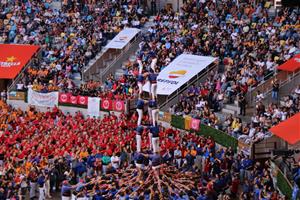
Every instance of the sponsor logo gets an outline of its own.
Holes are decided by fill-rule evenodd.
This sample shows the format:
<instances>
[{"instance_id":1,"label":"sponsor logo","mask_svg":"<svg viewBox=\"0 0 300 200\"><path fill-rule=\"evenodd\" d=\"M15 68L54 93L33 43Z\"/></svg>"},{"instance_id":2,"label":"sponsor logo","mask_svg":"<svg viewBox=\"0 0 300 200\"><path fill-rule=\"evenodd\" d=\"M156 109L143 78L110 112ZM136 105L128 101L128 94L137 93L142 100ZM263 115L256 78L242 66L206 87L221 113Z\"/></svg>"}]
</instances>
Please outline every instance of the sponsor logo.
<instances>
[{"instance_id":1,"label":"sponsor logo","mask_svg":"<svg viewBox=\"0 0 300 200\"><path fill-rule=\"evenodd\" d=\"M108 100L104 100L103 103L103 108L105 109L109 109L110 103Z\"/></svg>"},{"instance_id":2,"label":"sponsor logo","mask_svg":"<svg viewBox=\"0 0 300 200\"><path fill-rule=\"evenodd\" d=\"M115 105L116 110L119 111L123 110L123 103L119 101L117 101Z\"/></svg>"},{"instance_id":3,"label":"sponsor logo","mask_svg":"<svg viewBox=\"0 0 300 200\"><path fill-rule=\"evenodd\" d=\"M71 96L71 98L70 99L72 104L76 104L77 102L77 96Z\"/></svg>"},{"instance_id":4,"label":"sponsor logo","mask_svg":"<svg viewBox=\"0 0 300 200\"><path fill-rule=\"evenodd\" d=\"M166 83L176 85L180 82L178 81L168 80L164 79L157 79L157 83L158 82Z\"/></svg>"},{"instance_id":5,"label":"sponsor logo","mask_svg":"<svg viewBox=\"0 0 300 200\"><path fill-rule=\"evenodd\" d=\"M300 58L295 58L295 61L299 63L300 63Z\"/></svg>"},{"instance_id":6,"label":"sponsor logo","mask_svg":"<svg viewBox=\"0 0 300 200\"><path fill-rule=\"evenodd\" d=\"M122 41L127 40L128 37L126 36L125 36L118 37L120 38L118 39Z\"/></svg>"},{"instance_id":7,"label":"sponsor logo","mask_svg":"<svg viewBox=\"0 0 300 200\"><path fill-rule=\"evenodd\" d=\"M6 68L11 67L18 66L22 63L18 61L17 62L17 58L13 56L9 56L11 57L7 57L5 61L0 61L0 67L8 67Z\"/></svg>"},{"instance_id":8,"label":"sponsor logo","mask_svg":"<svg viewBox=\"0 0 300 200\"><path fill-rule=\"evenodd\" d=\"M67 102L67 94L62 94L61 97L61 101L63 102Z\"/></svg>"},{"instance_id":9,"label":"sponsor logo","mask_svg":"<svg viewBox=\"0 0 300 200\"><path fill-rule=\"evenodd\" d=\"M85 104L86 102L86 98L84 97L80 97L79 100L80 105L81 104Z\"/></svg>"},{"instance_id":10,"label":"sponsor logo","mask_svg":"<svg viewBox=\"0 0 300 200\"><path fill-rule=\"evenodd\" d=\"M176 71L173 71L169 72L169 78L172 79L183 77L187 72L186 70L180 70Z\"/></svg>"}]
</instances>

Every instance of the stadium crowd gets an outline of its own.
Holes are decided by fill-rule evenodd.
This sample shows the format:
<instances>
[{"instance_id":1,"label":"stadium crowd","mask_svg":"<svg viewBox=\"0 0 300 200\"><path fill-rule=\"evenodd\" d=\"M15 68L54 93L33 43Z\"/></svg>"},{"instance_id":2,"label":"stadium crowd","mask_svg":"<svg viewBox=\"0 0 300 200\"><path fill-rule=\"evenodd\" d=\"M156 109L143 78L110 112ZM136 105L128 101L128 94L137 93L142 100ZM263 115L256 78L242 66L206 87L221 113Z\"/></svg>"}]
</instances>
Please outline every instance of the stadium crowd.
<instances>
[{"instance_id":1,"label":"stadium crowd","mask_svg":"<svg viewBox=\"0 0 300 200\"><path fill-rule=\"evenodd\" d=\"M124 115L118 117L113 114L105 116L101 119L85 118L78 112L74 117L68 114L64 115L58 108L48 109L45 113L37 111L34 107L30 107L24 112L19 109L14 109L1 101L0 121L1 119L0 144L0 197L6 199L23 199L28 196L32 199L37 196L42 199L51 197L56 191L60 191L63 199L71 199L71 196L75 196L79 199L110 199L114 198L125 199L131 198L136 199L158 199L157 183L147 183L147 190L140 190L139 185L143 182L130 182L137 174L134 170L135 160L135 130L137 118L135 114L129 118ZM162 186L163 194L173 199L230 199L236 196L245 199L283 199L274 188L271 176L267 165L256 163L248 157L241 154L235 154L232 149L217 146L211 138L205 138L192 133L187 133L172 129L160 127L161 155L164 163L175 166L183 173L194 173L190 176L201 175L200 179L180 191L168 190L168 184ZM142 148L145 153L149 147L147 130L144 131L142 142ZM143 165L150 165L149 160L144 159ZM143 122L147 125L147 118ZM175 181L179 177L172 177Z\"/></svg>"},{"instance_id":2,"label":"stadium crowd","mask_svg":"<svg viewBox=\"0 0 300 200\"><path fill-rule=\"evenodd\" d=\"M58 10L49 3L52 1L1 1L0 8L0 43L8 43L33 44L41 46L41 55L32 60L30 66L23 75L18 87L19 90L23 90L29 85L35 85L35 90L46 92L65 88L72 89L73 86L72 81L74 74L79 73L101 50L108 40L112 39L116 34L125 27L140 27L144 23L143 10L137 5L137 1L75 1L65 1L62 5L62 9Z\"/></svg>"},{"instance_id":3,"label":"stadium crowd","mask_svg":"<svg viewBox=\"0 0 300 200\"><path fill-rule=\"evenodd\" d=\"M245 94L249 88L253 88L276 72L276 67L290 58L299 51L298 41L300 37L295 25L300 21L295 9L283 9L275 16L269 14L270 3L261 0L255 7L246 0L237 4L231 1L226 2L212 1L200 2L197 6L196 1L188 1L183 4L179 13L169 9L162 9L155 17L153 26L149 28L137 54L137 62L128 62L127 66L123 66L125 76L116 79L113 75L103 83L98 83L96 87L76 86L72 81L72 73L80 71L101 48L105 41L125 26L135 26L137 21L141 25L146 21L142 14L142 10L137 6L136 1L124 1L120 4L108 1L103 3L89 4L75 6L65 6L63 17L58 16L58 11L52 10L46 4L28 3L18 9L29 9L28 20L32 19L32 27L37 27L38 31L32 30L23 32L27 27L16 29L9 22L22 12L17 12L13 15L3 6L5 23L2 27L3 33L2 42L12 42L17 38L21 38L14 42L29 43L28 34L38 34L39 37L29 37L38 44L43 44L43 60L37 59L33 67L28 69L24 75L24 79L19 83L21 90L29 84L36 85L35 89L44 92L55 90L82 92L94 96L111 91L115 94L120 94L119 91L126 92L127 97L134 95L133 91L137 88L136 81L139 70L152 68L160 71L165 67L175 58L182 53L189 53L198 55L219 57L218 73L212 73L203 84L193 89L196 95L201 92L200 99L193 99L194 103L188 102L178 108L182 112L191 112L196 102L201 101L201 96L212 98L212 107L219 110L224 103L233 102L237 94ZM48 20L37 11L30 10L45 10L52 16L53 20ZM57 20L67 22L65 26L57 28ZM77 16L78 20L70 20L73 16ZM99 27L95 31L92 27ZM8 35L12 34L12 41ZM100 15L104 12L108 15ZM56 45L62 45L61 49ZM75 34L78 29L79 33ZM58 40L57 44L53 43Z\"/></svg>"}]
</instances>

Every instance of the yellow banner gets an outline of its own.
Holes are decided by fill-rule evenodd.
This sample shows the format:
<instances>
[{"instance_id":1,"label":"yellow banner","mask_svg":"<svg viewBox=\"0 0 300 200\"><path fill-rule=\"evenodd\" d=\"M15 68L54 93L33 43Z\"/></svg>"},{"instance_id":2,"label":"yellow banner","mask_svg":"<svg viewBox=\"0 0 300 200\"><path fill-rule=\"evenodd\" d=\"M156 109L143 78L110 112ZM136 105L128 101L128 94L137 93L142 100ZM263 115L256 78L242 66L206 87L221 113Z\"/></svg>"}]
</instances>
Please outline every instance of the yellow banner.
<instances>
[{"instance_id":1,"label":"yellow banner","mask_svg":"<svg viewBox=\"0 0 300 200\"><path fill-rule=\"evenodd\" d=\"M192 117L188 116L186 116L184 117L185 121L185 128L186 130L190 130L191 120L192 122Z\"/></svg>"}]
</instances>

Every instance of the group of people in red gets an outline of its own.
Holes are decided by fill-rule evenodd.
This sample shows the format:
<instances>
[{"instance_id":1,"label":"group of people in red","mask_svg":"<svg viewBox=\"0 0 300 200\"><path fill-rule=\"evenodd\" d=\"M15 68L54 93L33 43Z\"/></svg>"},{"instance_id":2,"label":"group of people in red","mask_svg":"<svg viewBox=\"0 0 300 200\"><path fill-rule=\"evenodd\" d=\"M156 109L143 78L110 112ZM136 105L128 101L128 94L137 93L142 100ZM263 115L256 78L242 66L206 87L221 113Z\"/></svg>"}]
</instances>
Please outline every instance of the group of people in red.
<instances>
[{"instance_id":1,"label":"group of people in red","mask_svg":"<svg viewBox=\"0 0 300 200\"><path fill-rule=\"evenodd\" d=\"M29 196L31 200L37 197L41 199L49 198L59 190L63 200L77 199L130 199L161 199L162 197L174 199L227 199L237 195L240 181L246 189L239 194L247 199L254 197L258 199L262 197L268 197L268 199L281 199L272 186L272 180L269 173L264 166L255 163L245 155L235 155L232 149L218 148L212 139L199 136L194 133L188 133L170 128L159 127L159 151L160 165L167 166L164 171L170 178L163 178L164 174L160 174L161 182L141 178L140 172L136 171L136 166L143 166L143 175L147 174L152 177L151 172L147 171L147 166L153 166L154 161L151 157L153 153L148 135L148 130L144 129L141 135L141 150L144 156L141 161L137 147L136 138L138 115L127 116L123 114L117 117L113 112L100 119L85 117L78 111L74 116L63 113L57 106L42 113L31 106L25 111L13 108L1 100L0 123L0 197L7 199L25 199ZM143 118L143 124L151 124L146 114ZM173 185L181 185L185 185L171 189ZM261 176L251 176L252 172ZM141 186L136 185L139 181Z\"/></svg>"}]
</instances>

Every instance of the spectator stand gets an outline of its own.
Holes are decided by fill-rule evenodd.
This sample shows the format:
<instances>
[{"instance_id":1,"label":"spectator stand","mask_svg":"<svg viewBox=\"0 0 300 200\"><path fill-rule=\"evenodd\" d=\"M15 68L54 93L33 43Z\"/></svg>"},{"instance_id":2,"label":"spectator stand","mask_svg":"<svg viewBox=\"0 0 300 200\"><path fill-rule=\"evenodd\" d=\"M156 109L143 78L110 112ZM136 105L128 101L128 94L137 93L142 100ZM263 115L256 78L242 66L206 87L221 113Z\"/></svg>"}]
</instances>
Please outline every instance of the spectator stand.
<instances>
[{"instance_id":1,"label":"spectator stand","mask_svg":"<svg viewBox=\"0 0 300 200\"><path fill-rule=\"evenodd\" d=\"M172 115L169 113L164 112L160 112L159 119L161 122L170 123L172 126L182 130L187 130L193 132L197 132L197 134L212 137L219 145L231 148L236 152L243 153L250 156L250 158L255 160L260 159L258 160L269 158L271 157L271 153L275 149L281 149L286 147L286 143L275 135L258 143L251 145L239 141L235 138L230 136L226 133L204 124L201 124L198 130L192 130L191 127L187 127L186 119L180 116ZM275 163L275 161L270 161L269 165L271 170L271 174L275 185L279 191L289 199L291 199L292 195L292 190L293 186L287 177L287 170L280 170L278 163ZM263 145L262 149L266 149L266 152L262 153L263 152L257 152L259 145Z\"/></svg>"},{"instance_id":2,"label":"spectator stand","mask_svg":"<svg viewBox=\"0 0 300 200\"><path fill-rule=\"evenodd\" d=\"M127 36L124 34L122 34L122 31L111 40L104 49L102 54L98 57L94 63L90 64L82 70L83 78L84 81L92 80L103 81L111 73L115 71L126 58L127 56L136 51L141 40L141 31L132 30L136 33L130 38L131 35ZM112 43L124 43L120 46L112 46L111 42ZM125 40L128 38L130 40Z\"/></svg>"},{"instance_id":3,"label":"spectator stand","mask_svg":"<svg viewBox=\"0 0 300 200\"><path fill-rule=\"evenodd\" d=\"M282 87L290 88L294 88L299 83L300 77L299 79L300 73L300 61L299 63L300 58L300 54L297 54L292 58L287 61L281 65L276 68L280 71L277 74L271 73L265 77L265 81L264 81L254 88L250 88L249 93L248 91L247 98L248 104L249 106L253 106L257 100L257 95L260 91L263 95L265 100L270 100L270 96L272 89L272 81L277 80L279 84L280 95L283 96L283 95L287 95L289 93L284 94L283 92L288 90L285 89L281 90Z\"/></svg>"},{"instance_id":4,"label":"spectator stand","mask_svg":"<svg viewBox=\"0 0 300 200\"><path fill-rule=\"evenodd\" d=\"M130 55L136 52L142 39L142 32L138 32L136 36L122 49L119 55L118 55L104 68L103 69L100 76L102 83L110 74L114 74L116 71L128 57Z\"/></svg>"},{"instance_id":5,"label":"spectator stand","mask_svg":"<svg viewBox=\"0 0 300 200\"><path fill-rule=\"evenodd\" d=\"M182 130L185 130L193 132L197 132L197 134L202 135L209 137L212 137L219 145L233 149L236 152L242 152L246 155L250 155L250 159L252 156L252 145L246 144L242 142L222 131L210 126L205 124L201 121L199 125L199 127L196 131L194 128L193 129L188 121L187 123L187 118L175 115L171 115L170 113L163 112L165 113L160 112L160 120L161 120L165 122L169 122L172 126Z\"/></svg>"}]
</instances>

